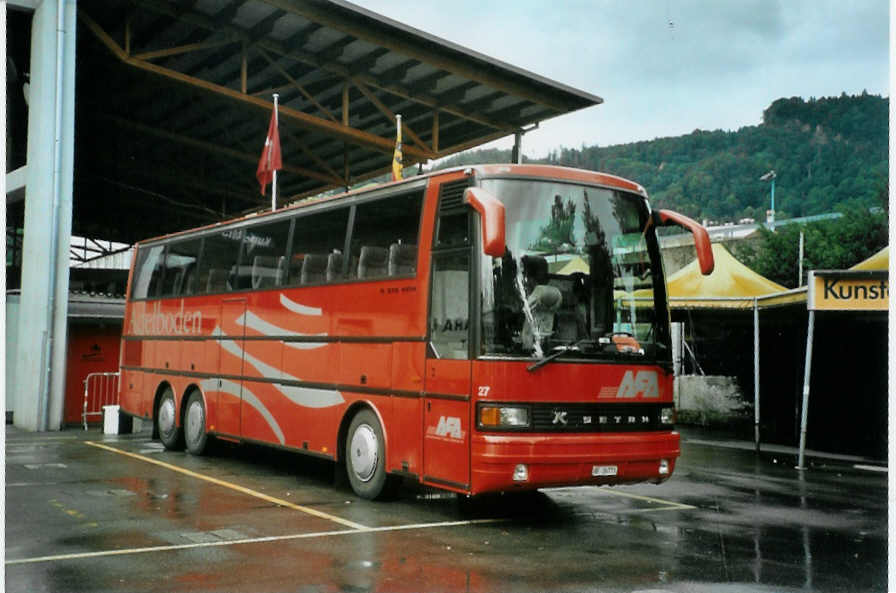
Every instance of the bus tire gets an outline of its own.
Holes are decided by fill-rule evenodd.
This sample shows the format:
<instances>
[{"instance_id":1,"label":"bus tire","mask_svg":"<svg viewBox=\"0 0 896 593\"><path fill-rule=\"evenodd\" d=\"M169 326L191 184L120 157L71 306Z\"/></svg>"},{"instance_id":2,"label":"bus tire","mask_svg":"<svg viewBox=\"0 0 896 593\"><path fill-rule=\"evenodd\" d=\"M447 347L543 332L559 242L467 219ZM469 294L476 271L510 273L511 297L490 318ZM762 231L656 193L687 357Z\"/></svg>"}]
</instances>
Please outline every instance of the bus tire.
<instances>
[{"instance_id":1,"label":"bus tire","mask_svg":"<svg viewBox=\"0 0 896 593\"><path fill-rule=\"evenodd\" d=\"M200 456L206 452L209 438L207 432L206 412L202 396L198 391L194 391L187 400L184 416L183 423L184 438L187 450L193 455Z\"/></svg>"},{"instance_id":2,"label":"bus tire","mask_svg":"<svg viewBox=\"0 0 896 593\"><path fill-rule=\"evenodd\" d=\"M173 391L170 387L166 387L160 399L155 418L155 424L161 441L165 448L169 450L180 450L184 447L183 431L182 427L177 425L177 409Z\"/></svg>"},{"instance_id":3,"label":"bus tire","mask_svg":"<svg viewBox=\"0 0 896 593\"><path fill-rule=\"evenodd\" d=\"M382 499L394 492L395 480L388 476L385 469L385 441L383 431L377 416L369 409L362 409L353 417L347 433L345 447L346 471L353 490L359 497L370 500Z\"/></svg>"}]
</instances>

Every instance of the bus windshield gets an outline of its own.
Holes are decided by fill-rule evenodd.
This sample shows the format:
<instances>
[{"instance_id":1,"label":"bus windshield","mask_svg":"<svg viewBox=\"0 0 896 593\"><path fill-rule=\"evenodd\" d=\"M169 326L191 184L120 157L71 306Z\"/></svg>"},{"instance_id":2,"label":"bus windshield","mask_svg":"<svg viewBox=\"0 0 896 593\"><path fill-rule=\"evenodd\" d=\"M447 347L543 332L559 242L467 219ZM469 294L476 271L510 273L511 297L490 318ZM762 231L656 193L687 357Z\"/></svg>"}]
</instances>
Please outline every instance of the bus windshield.
<instances>
[{"instance_id":1,"label":"bus windshield","mask_svg":"<svg viewBox=\"0 0 896 593\"><path fill-rule=\"evenodd\" d=\"M561 182L526 179L483 179L481 185L506 205L506 251L503 257L484 257L481 283L482 321L482 355L536 358L569 356L589 358L655 358L667 332L656 329L655 288L662 283L655 234L648 224L649 210L643 197L612 189Z\"/></svg>"}]
</instances>

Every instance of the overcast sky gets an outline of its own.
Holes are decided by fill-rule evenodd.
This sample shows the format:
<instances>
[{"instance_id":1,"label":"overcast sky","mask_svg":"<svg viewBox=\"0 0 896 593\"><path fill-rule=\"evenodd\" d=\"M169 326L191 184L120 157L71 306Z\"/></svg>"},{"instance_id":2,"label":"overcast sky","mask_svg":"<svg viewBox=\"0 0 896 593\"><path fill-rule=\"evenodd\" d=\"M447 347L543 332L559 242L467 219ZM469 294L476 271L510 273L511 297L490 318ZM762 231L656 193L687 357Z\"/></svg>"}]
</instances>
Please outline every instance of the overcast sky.
<instances>
[{"instance_id":1,"label":"overcast sky","mask_svg":"<svg viewBox=\"0 0 896 593\"><path fill-rule=\"evenodd\" d=\"M889 0L885 0L445 0L353 0L365 8L521 68L602 97L604 104L551 120L524 138L524 154L540 158L557 147L603 146L689 133L698 128L731 130L760 123L763 110L777 98L795 96L810 98L863 92L889 96L888 47ZM504 140L492 145L509 148L513 141Z\"/></svg>"}]
</instances>

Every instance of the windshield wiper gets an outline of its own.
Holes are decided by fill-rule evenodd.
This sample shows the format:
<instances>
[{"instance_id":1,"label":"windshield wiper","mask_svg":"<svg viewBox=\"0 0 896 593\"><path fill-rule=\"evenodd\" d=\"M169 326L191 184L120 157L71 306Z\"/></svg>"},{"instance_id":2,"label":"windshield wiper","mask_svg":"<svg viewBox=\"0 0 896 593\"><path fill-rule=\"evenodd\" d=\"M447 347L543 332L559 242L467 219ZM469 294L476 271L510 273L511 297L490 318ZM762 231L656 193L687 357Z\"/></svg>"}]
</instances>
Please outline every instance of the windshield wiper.
<instances>
[{"instance_id":1,"label":"windshield wiper","mask_svg":"<svg viewBox=\"0 0 896 593\"><path fill-rule=\"evenodd\" d=\"M553 353L542 358L533 364L527 367L527 371L532 372L545 365L566 353L573 352L581 352L580 345L591 340L587 338L566 344L553 347Z\"/></svg>"}]
</instances>

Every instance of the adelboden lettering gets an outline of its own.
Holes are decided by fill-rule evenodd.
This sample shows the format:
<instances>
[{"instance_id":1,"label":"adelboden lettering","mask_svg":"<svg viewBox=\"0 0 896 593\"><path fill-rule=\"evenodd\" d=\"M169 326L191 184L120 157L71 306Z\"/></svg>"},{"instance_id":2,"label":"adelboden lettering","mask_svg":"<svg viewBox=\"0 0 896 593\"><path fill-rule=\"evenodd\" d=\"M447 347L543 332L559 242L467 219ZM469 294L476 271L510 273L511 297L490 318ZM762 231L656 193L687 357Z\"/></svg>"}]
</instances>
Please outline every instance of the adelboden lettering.
<instances>
[{"instance_id":1,"label":"adelboden lettering","mask_svg":"<svg viewBox=\"0 0 896 593\"><path fill-rule=\"evenodd\" d=\"M202 325L202 316L200 311L185 311L183 302L181 302L180 309L173 313L162 313L160 302L154 302L151 313L145 313L141 316L135 316L132 320L132 333L139 335L169 335L200 334Z\"/></svg>"}]
</instances>

